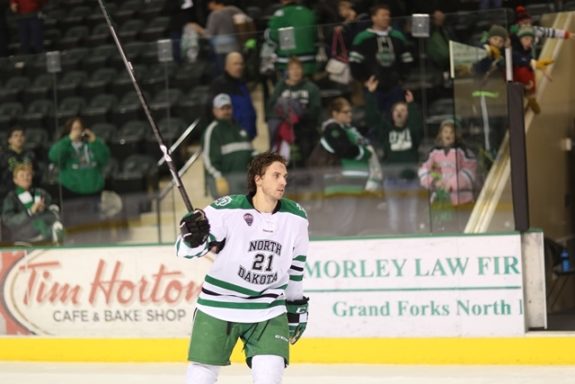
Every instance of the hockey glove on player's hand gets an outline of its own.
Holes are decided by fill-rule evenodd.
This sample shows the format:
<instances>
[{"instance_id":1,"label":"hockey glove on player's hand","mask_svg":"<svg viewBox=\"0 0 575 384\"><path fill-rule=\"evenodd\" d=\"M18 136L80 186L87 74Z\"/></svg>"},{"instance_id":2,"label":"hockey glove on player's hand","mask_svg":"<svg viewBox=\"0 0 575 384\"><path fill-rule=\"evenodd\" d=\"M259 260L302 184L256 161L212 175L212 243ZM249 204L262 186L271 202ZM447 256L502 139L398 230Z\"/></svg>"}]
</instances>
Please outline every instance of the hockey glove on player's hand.
<instances>
[{"instance_id":1,"label":"hockey glove on player's hand","mask_svg":"<svg viewBox=\"0 0 575 384\"><path fill-rule=\"evenodd\" d=\"M192 248L197 247L207 241L210 229L210 225L205 215L204 211L200 209L197 209L192 212L187 213L180 221L180 233L183 240L186 245Z\"/></svg>"},{"instance_id":2,"label":"hockey glove on player's hand","mask_svg":"<svg viewBox=\"0 0 575 384\"><path fill-rule=\"evenodd\" d=\"M289 339L291 344L295 344L301 336L306 328L307 324L308 314L308 304L309 298L303 297L302 299L294 301L288 301L286 302L289 330Z\"/></svg>"}]
</instances>

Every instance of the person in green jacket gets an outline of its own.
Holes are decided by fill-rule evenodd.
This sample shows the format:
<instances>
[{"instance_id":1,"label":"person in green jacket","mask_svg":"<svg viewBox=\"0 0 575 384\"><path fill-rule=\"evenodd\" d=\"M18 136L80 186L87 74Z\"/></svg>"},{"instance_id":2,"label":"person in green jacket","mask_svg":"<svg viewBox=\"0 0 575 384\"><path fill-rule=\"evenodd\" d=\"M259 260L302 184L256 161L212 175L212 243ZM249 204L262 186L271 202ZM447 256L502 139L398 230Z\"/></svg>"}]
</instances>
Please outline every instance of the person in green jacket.
<instances>
[{"instance_id":1,"label":"person in green jacket","mask_svg":"<svg viewBox=\"0 0 575 384\"><path fill-rule=\"evenodd\" d=\"M267 38L276 48L275 52L277 56L275 63L276 70L283 73L286 68L290 57L297 57L303 65L305 75L311 75L316 72L317 36L316 18L314 12L308 8L299 4L294 0L281 0L282 6L271 17L268 24Z\"/></svg>"},{"instance_id":2,"label":"person in green jacket","mask_svg":"<svg viewBox=\"0 0 575 384\"><path fill-rule=\"evenodd\" d=\"M207 185L212 197L216 198L227 195L244 193L248 185L244 175L255 152L247 132L233 120L232 102L230 96L222 93L215 96L213 100L213 114L215 119L206 129L202 138L203 158Z\"/></svg>"},{"instance_id":3,"label":"person in green jacket","mask_svg":"<svg viewBox=\"0 0 575 384\"><path fill-rule=\"evenodd\" d=\"M66 226L79 223L75 220L82 216L86 218L97 213L100 196L105 184L103 170L109 160L110 152L106 144L95 135L93 131L86 127L80 117L75 117L68 120L65 125L62 138L52 145L49 151L49 159L59 170L59 181L62 187L63 207L63 215Z\"/></svg>"}]
</instances>

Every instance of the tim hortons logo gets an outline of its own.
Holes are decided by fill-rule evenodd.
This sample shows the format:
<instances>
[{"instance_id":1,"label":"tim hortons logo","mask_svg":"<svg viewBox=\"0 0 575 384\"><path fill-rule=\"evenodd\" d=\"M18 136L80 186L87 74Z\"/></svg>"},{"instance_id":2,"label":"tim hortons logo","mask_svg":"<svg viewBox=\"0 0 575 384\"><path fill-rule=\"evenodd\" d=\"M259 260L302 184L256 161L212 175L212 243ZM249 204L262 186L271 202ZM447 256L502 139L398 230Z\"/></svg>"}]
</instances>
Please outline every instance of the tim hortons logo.
<instances>
[{"instance_id":1,"label":"tim hortons logo","mask_svg":"<svg viewBox=\"0 0 575 384\"><path fill-rule=\"evenodd\" d=\"M20 298L14 297L15 301L22 301L25 305L36 304L64 304L78 306L85 306L86 302L92 306L99 305L127 305L131 303L144 304L173 304L183 302L194 302L202 287L195 282L184 279L184 274L180 271L171 271L163 264L159 265L155 273L147 275L143 274L137 278L128 279L121 275L125 264L120 261L114 261L110 267L106 261L100 259L92 278L86 280L84 284L67 282L57 279L61 274L62 266L59 261L32 262L26 265L22 265L12 271L24 276L26 284L24 294ZM74 275L73 271L68 273Z\"/></svg>"}]
</instances>

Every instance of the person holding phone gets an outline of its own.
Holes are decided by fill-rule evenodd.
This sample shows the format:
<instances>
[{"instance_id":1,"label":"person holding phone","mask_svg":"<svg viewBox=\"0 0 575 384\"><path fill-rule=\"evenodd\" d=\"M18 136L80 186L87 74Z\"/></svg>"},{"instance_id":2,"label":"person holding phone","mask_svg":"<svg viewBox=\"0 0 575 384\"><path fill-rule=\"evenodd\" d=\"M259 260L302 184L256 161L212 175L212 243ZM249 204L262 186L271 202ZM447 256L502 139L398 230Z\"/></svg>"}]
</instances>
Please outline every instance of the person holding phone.
<instances>
[{"instance_id":1,"label":"person holding phone","mask_svg":"<svg viewBox=\"0 0 575 384\"><path fill-rule=\"evenodd\" d=\"M68 120L65 125L62 138L52 145L49 152L49 159L59 170L59 181L61 185L64 208L64 220L67 225L78 224L79 219L78 215L86 217L97 212L101 193L104 188L104 182L103 170L109 160L110 154L109 149L101 139L97 138L93 131L86 127L80 117L75 117Z\"/></svg>"}]
</instances>

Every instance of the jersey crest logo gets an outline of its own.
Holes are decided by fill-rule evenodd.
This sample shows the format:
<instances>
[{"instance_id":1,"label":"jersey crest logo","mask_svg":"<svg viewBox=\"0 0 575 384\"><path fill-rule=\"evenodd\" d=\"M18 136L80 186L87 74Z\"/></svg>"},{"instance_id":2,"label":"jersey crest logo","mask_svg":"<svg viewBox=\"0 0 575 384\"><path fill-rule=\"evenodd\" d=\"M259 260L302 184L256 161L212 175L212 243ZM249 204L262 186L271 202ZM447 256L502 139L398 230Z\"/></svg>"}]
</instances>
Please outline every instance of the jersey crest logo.
<instances>
[{"instance_id":1,"label":"jersey crest logo","mask_svg":"<svg viewBox=\"0 0 575 384\"><path fill-rule=\"evenodd\" d=\"M225 206L231 202L232 200L230 196L223 196L215 201L215 205L220 207Z\"/></svg>"},{"instance_id":2,"label":"jersey crest logo","mask_svg":"<svg viewBox=\"0 0 575 384\"><path fill-rule=\"evenodd\" d=\"M248 226L251 226L253 222L253 215L249 213L247 213L243 215L243 217Z\"/></svg>"}]
</instances>

